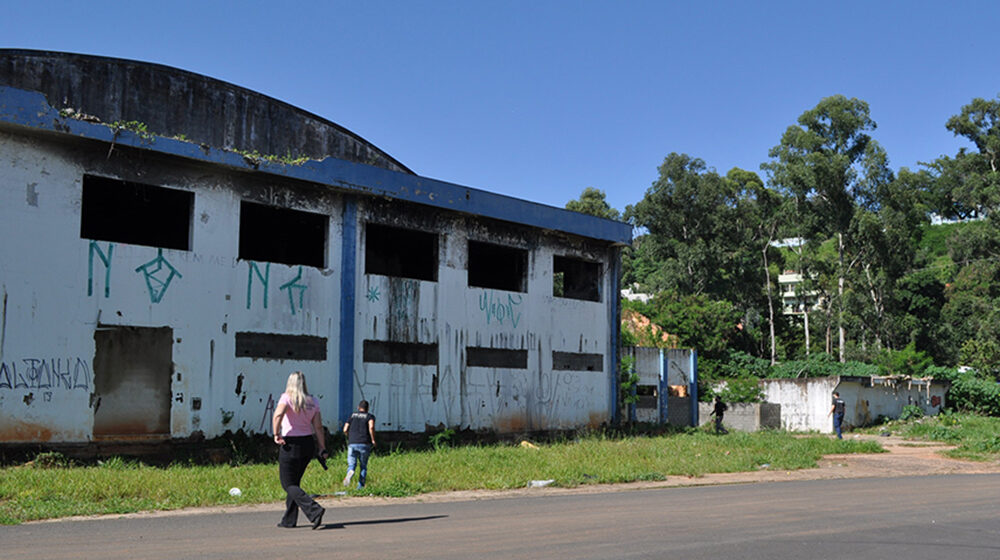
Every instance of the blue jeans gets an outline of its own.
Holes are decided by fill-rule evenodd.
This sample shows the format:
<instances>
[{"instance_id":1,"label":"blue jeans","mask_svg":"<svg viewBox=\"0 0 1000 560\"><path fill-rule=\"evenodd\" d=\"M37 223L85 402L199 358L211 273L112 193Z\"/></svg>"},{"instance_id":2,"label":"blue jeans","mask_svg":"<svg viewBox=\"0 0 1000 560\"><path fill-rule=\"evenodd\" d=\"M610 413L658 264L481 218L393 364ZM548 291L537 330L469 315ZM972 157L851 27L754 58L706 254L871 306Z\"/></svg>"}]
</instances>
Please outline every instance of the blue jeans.
<instances>
[{"instance_id":1,"label":"blue jeans","mask_svg":"<svg viewBox=\"0 0 1000 560\"><path fill-rule=\"evenodd\" d=\"M842 439L842 425L844 417L844 413L836 414L836 412L833 416L834 429L836 433L838 439Z\"/></svg>"},{"instance_id":2,"label":"blue jeans","mask_svg":"<svg viewBox=\"0 0 1000 560\"><path fill-rule=\"evenodd\" d=\"M348 465L348 471L358 471L359 475L357 488L360 489L364 487L366 482L367 468L368 461L372 448L371 444L349 444L347 457Z\"/></svg>"}]
</instances>

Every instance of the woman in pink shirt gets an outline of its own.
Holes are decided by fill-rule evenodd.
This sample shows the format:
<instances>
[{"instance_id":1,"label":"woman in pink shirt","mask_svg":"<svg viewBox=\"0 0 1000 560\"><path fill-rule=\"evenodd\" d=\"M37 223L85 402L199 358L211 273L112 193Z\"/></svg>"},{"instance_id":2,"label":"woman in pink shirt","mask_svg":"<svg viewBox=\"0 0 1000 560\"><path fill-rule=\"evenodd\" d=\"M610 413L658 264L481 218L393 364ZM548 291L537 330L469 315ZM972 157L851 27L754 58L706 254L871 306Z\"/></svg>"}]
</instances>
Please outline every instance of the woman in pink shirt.
<instances>
[{"instance_id":1,"label":"woman in pink shirt","mask_svg":"<svg viewBox=\"0 0 1000 560\"><path fill-rule=\"evenodd\" d=\"M320 528L325 509L300 488L301 479L308 464L317 454L326 457L325 441L318 400L308 393L304 376L301 372L294 372L289 376L285 391L280 398L274 413L272 425L275 443L281 446L279 453L279 473L281 485L286 492L286 510L278 527L291 528L296 526L300 508L315 529Z\"/></svg>"}]
</instances>

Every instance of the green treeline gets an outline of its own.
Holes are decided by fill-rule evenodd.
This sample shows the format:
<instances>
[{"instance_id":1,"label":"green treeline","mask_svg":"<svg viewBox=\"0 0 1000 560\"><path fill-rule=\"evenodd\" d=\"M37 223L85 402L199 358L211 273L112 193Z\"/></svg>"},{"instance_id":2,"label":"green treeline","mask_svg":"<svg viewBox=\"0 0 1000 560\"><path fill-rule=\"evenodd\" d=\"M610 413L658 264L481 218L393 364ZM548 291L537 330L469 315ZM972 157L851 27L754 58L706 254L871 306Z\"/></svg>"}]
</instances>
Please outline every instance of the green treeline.
<instances>
[{"instance_id":1,"label":"green treeline","mask_svg":"<svg viewBox=\"0 0 1000 560\"><path fill-rule=\"evenodd\" d=\"M722 175L695 156L671 152L659 167L659 175L639 201L620 212L608 206L600 189L588 188L567 209L624 220L638 228L634 245L623 252L623 285L655 295L649 303L625 302L624 307L641 313L686 346L697 347L705 378L863 374L933 375L982 381L998 405L995 381L1000 371L1000 100L974 99L943 125L975 146L910 169L891 170L887 152L871 135L876 127L865 101L838 95L823 99L787 129L756 172L735 168ZM958 374L956 366L971 366L971 374ZM626 342L635 341L635 333L625 333Z\"/></svg>"}]
</instances>

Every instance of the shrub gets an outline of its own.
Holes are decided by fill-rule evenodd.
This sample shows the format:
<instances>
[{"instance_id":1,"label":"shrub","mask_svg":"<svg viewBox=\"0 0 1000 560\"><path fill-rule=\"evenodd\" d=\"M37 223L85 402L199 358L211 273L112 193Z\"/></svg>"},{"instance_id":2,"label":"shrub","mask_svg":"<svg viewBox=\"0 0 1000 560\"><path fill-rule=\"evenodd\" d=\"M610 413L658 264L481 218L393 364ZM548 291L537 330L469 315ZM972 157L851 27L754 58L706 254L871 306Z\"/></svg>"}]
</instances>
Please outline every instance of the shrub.
<instances>
[{"instance_id":1,"label":"shrub","mask_svg":"<svg viewBox=\"0 0 1000 560\"><path fill-rule=\"evenodd\" d=\"M960 371L956 369L949 368L931 367L926 371L936 379L950 381L951 387L948 393L948 401L950 406L958 410L977 413L992 416L1000 416L1000 385L991 379L982 378L973 370Z\"/></svg>"},{"instance_id":2,"label":"shrub","mask_svg":"<svg viewBox=\"0 0 1000 560\"><path fill-rule=\"evenodd\" d=\"M760 384L760 379L753 376L745 376L743 377L730 379L726 380L724 387L717 393L724 402L744 402L748 403L761 402L764 396Z\"/></svg>"},{"instance_id":3,"label":"shrub","mask_svg":"<svg viewBox=\"0 0 1000 560\"><path fill-rule=\"evenodd\" d=\"M38 453L30 465L36 468L66 468L72 466L71 461L61 453L53 451L44 452Z\"/></svg>"},{"instance_id":4,"label":"shrub","mask_svg":"<svg viewBox=\"0 0 1000 560\"><path fill-rule=\"evenodd\" d=\"M910 404L904 406L901 412L899 419L905 421L913 419L920 418L924 416L923 410L919 406Z\"/></svg>"}]
</instances>

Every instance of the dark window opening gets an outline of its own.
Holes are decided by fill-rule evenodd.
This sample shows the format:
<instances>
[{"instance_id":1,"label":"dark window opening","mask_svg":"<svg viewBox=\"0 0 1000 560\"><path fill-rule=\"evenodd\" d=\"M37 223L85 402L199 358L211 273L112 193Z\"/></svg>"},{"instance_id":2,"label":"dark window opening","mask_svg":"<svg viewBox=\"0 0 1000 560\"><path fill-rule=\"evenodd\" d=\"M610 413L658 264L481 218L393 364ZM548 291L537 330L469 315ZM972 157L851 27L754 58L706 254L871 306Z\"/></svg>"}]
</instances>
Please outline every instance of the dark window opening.
<instances>
[{"instance_id":1,"label":"dark window opening","mask_svg":"<svg viewBox=\"0 0 1000 560\"><path fill-rule=\"evenodd\" d=\"M243 201L240 208L239 258L245 260L271 262L292 265L302 265L325 268L326 247L328 227L328 217L320 214L259 204Z\"/></svg>"},{"instance_id":2,"label":"dark window opening","mask_svg":"<svg viewBox=\"0 0 1000 560\"><path fill-rule=\"evenodd\" d=\"M575 353L569 352L561 352L553 351L552 356L553 364L552 369L555 371L603 371L604 357L602 354Z\"/></svg>"},{"instance_id":3,"label":"dark window opening","mask_svg":"<svg viewBox=\"0 0 1000 560\"><path fill-rule=\"evenodd\" d=\"M658 392L658 387L654 385L637 385L636 390L636 396L639 398L636 404L637 408L651 409L655 409L659 407Z\"/></svg>"},{"instance_id":4,"label":"dark window opening","mask_svg":"<svg viewBox=\"0 0 1000 560\"><path fill-rule=\"evenodd\" d=\"M365 273L432 281L436 281L438 264L437 252L437 234L408 229L372 224L367 224L365 239Z\"/></svg>"},{"instance_id":5,"label":"dark window opening","mask_svg":"<svg viewBox=\"0 0 1000 560\"><path fill-rule=\"evenodd\" d=\"M478 287L520 292L526 292L527 250L474 241L469 241L468 248L468 285Z\"/></svg>"},{"instance_id":6,"label":"dark window opening","mask_svg":"<svg viewBox=\"0 0 1000 560\"><path fill-rule=\"evenodd\" d=\"M599 263L590 262L568 257L555 256L553 260L554 273L553 278L553 296L592 301L600 301L600 282L601 268Z\"/></svg>"},{"instance_id":7,"label":"dark window opening","mask_svg":"<svg viewBox=\"0 0 1000 560\"><path fill-rule=\"evenodd\" d=\"M236 347L235 357L244 357L275 360L288 360L321 361L326 360L327 354L327 339L323 337L304 335L293 335L253 332L237 332L235 337Z\"/></svg>"},{"instance_id":8,"label":"dark window opening","mask_svg":"<svg viewBox=\"0 0 1000 560\"><path fill-rule=\"evenodd\" d=\"M365 340L363 344L363 361L369 363L384 363L418 365L438 365L438 347L437 343L427 344L369 340Z\"/></svg>"},{"instance_id":9,"label":"dark window opening","mask_svg":"<svg viewBox=\"0 0 1000 560\"><path fill-rule=\"evenodd\" d=\"M95 176L85 175L83 180L80 237L86 239L108 241L179 250L190 250L190 235L194 196L192 192Z\"/></svg>"},{"instance_id":10,"label":"dark window opening","mask_svg":"<svg viewBox=\"0 0 1000 560\"><path fill-rule=\"evenodd\" d=\"M519 350L503 349L480 347L466 347L466 362L468 367L508 368L509 369L527 369L528 363L528 355L527 350Z\"/></svg>"}]
</instances>

